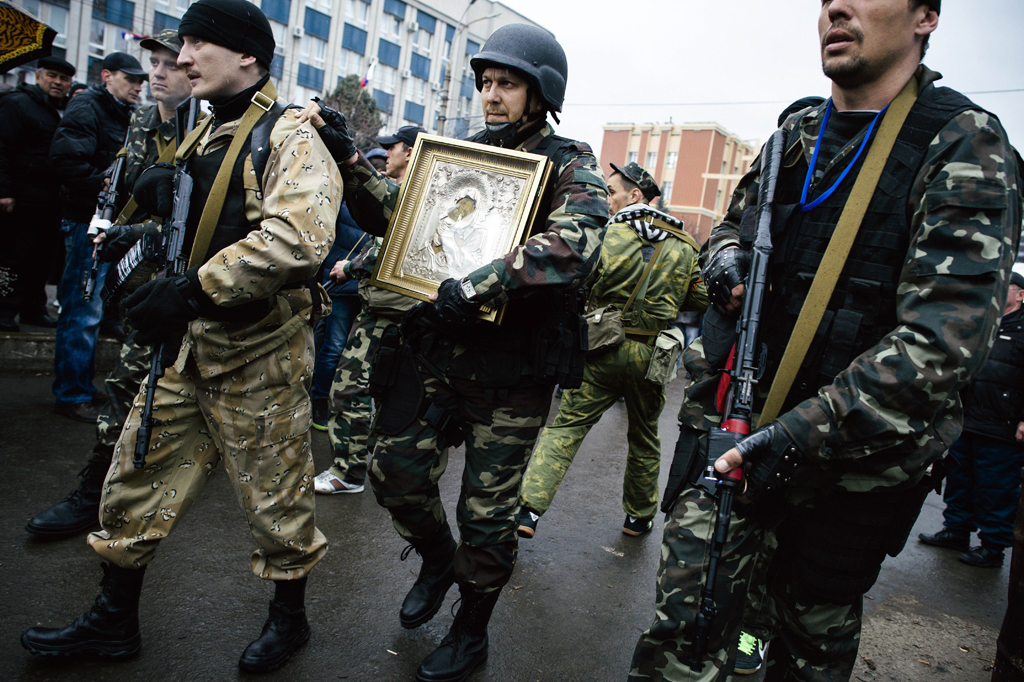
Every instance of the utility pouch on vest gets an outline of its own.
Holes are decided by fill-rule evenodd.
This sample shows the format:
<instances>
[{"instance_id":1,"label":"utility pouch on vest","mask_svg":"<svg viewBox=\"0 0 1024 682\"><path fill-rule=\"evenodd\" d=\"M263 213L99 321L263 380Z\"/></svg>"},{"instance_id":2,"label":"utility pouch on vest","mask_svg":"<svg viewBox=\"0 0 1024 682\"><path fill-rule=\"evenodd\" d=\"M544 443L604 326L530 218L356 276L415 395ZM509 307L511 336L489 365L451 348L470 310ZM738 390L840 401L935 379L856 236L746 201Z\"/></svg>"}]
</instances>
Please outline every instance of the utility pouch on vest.
<instances>
[{"instance_id":1,"label":"utility pouch on vest","mask_svg":"<svg viewBox=\"0 0 1024 682\"><path fill-rule=\"evenodd\" d=\"M659 333L655 339L650 362L645 377L649 381L662 386L666 385L676 377L678 364L682 351L685 346L685 336L682 331L675 327L670 327Z\"/></svg>"},{"instance_id":2,"label":"utility pouch on vest","mask_svg":"<svg viewBox=\"0 0 1024 682\"><path fill-rule=\"evenodd\" d=\"M385 435L397 435L410 426L420 414L425 397L425 390L414 359L412 348L402 341L400 329L397 325L391 325L383 331L379 349L373 360L369 381L369 393L379 405L373 427Z\"/></svg>"},{"instance_id":3,"label":"utility pouch on vest","mask_svg":"<svg viewBox=\"0 0 1024 682\"><path fill-rule=\"evenodd\" d=\"M681 427L679 437L676 444L665 490L662 499L660 510L666 514L670 514L679 495L688 484L692 484L695 479L694 468L704 464L704 458L698 456L703 441L702 432L688 427Z\"/></svg>"},{"instance_id":4,"label":"utility pouch on vest","mask_svg":"<svg viewBox=\"0 0 1024 682\"><path fill-rule=\"evenodd\" d=\"M625 331L621 311L614 305L608 305L588 313L585 317L587 327L588 353L596 353L606 351L619 346L625 341Z\"/></svg>"}]
</instances>

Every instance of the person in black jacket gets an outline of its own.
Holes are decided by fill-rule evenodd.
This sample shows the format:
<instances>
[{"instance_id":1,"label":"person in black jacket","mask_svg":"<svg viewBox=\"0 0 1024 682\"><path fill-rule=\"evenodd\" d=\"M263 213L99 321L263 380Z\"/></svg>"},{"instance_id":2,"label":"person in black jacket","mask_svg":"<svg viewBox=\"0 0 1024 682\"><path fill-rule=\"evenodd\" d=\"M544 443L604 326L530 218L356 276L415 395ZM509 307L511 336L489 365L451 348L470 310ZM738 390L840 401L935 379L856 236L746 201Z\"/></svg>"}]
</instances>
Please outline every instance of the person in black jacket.
<instances>
[{"instance_id":1,"label":"person in black jacket","mask_svg":"<svg viewBox=\"0 0 1024 682\"><path fill-rule=\"evenodd\" d=\"M0 276L9 283L0 286L0 331L19 331L15 317L20 315L21 323L54 328L57 323L46 314L45 281L59 248L60 213L53 199L59 189L59 182L55 182L47 158L54 134L61 120L63 101L70 89L76 68L62 59L50 57L39 60L34 84L21 84L0 99L0 170Z\"/></svg>"},{"instance_id":2,"label":"person in black jacket","mask_svg":"<svg viewBox=\"0 0 1024 682\"><path fill-rule=\"evenodd\" d=\"M935 534L920 534L918 539L925 544L961 550L959 561L978 567L1001 567L1004 561L1004 550L1012 544L1014 520L1020 493L1020 470L1024 463L1024 289L1024 275L1013 272L1004 314L989 359L963 394L964 422L963 433L949 451L957 463L947 478L945 493L944 528ZM969 547L970 535L977 529L981 546Z\"/></svg>"},{"instance_id":3,"label":"person in black jacket","mask_svg":"<svg viewBox=\"0 0 1024 682\"><path fill-rule=\"evenodd\" d=\"M70 101L50 148L50 163L55 176L61 181L62 224L61 229L64 234L66 258L60 293L61 311L56 332L54 393L56 397L55 411L80 421L95 422L98 409L92 404L97 392L94 386L96 340L103 313L101 296L95 296L87 303L83 297L83 279L89 273L93 251L92 238L87 234L89 222L95 211L97 198L104 185L104 176L123 144L133 108L146 75L137 59L125 53L115 52L104 58L102 71L103 85L93 85ZM95 290L101 292L109 263L99 265Z\"/></svg>"}]
</instances>

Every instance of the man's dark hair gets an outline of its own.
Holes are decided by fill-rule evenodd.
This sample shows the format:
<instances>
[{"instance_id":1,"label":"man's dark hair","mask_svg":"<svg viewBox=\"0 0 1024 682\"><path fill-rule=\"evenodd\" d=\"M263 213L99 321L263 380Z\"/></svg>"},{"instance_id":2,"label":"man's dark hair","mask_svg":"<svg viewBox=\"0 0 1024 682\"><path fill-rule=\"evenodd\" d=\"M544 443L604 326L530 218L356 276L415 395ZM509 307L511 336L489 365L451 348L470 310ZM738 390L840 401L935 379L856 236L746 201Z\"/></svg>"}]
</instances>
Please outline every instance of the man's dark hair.
<instances>
[{"instance_id":1,"label":"man's dark hair","mask_svg":"<svg viewBox=\"0 0 1024 682\"><path fill-rule=\"evenodd\" d=\"M617 175L619 177L622 184L627 193L628 193L635 189L641 192L642 197L643 193L638 185L623 174L616 171L612 173L613 176ZM644 199L646 202L646 197Z\"/></svg>"},{"instance_id":2,"label":"man's dark hair","mask_svg":"<svg viewBox=\"0 0 1024 682\"><path fill-rule=\"evenodd\" d=\"M941 5L941 0L908 0L911 11L915 10L924 4L937 13L940 13ZM927 51L930 35L925 35L923 39L921 53L922 61Z\"/></svg>"}]
</instances>

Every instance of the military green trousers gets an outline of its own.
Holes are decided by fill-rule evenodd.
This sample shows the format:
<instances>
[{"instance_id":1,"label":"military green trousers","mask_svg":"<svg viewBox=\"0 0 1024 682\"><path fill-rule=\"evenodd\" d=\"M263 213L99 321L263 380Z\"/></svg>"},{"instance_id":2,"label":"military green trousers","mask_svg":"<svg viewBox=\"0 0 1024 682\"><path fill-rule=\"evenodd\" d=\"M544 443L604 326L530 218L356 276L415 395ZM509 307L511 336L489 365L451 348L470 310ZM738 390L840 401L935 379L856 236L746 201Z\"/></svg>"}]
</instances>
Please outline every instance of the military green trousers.
<instances>
[{"instance_id":1,"label":"military green trousers","mask_svg":"<svg viewBox=\"0 0 1024 682\"><path fill-rule=\"evenodd\" d=\"M559 411L552 425L544 429L525 474L521 497L521 503L540 515L548 509L584 438L604 413L622 396L627 414L627 452L623 487L622 504L626 514L635 518L648 519L656 515L658 500L658 481L661 457L658 421L666 401L665 388L645 379L652 351L649 345L628 339L616 348L586 360L582 387L563 392Z\"/></svg>"},{"instance_id":2,"label":"military green trousers","mask_svg":"<svg viewBox=\"0 0 1024 682\"><path fill-rule=\"evenodd\" d=\"M528 457L550 409L553 385L522 378L513 386L498 390L481 387L475 379L451 377L417 354L416 361L428 398L460 421L465 438L465 465L456 513L461 538L454 561L458 581L481 593L500 589L511 577L518 549L519 490ZM369 469L370 481L378 503L389 510L398 533L413 544L434 535L447 521L437 483L446 470L448 445L430 424L418 418L397 435L377 434ZM457 346L454 353L462 353L467 349Z\"/></svg>"},{"instance_id":3,"label":"military green trousers","mask_svg":"<svg viewBox=\"0 0 1024 682\"><path fill-rule=\"evenodd\" d=\"M152 558L159 542L170 534L192 506L221 458L258 547L251 556L252 571L260 578L278 580L303 578L327 551L327 540L314 524L314 471L310 443L311 409L308 392L313 370L312 332L305 327L272 352L225 374L201 380L191 355L183 375L168 366L155 391L153 416L161 422L154 430L144 469L133 468L133 454L145 396L144 385L135 399L105 481L100 514L102 530L89 535L90 546L107 561L130 569L145 566Z\"/></svg>"},{"instance_id":4,"label":"military green trousers","mask_svg":"<svg viewBox=\"0 0 1024 682\"><path fill-rule=\"evenodd\" d=\"M100 409L97 420L97 438L96 451L112 454L135 397L138 393L141 385L147 380L151 362L151 347L134 344L131 335L120 347L118 362L104 381L104 389L108 399Z\"/></svg>"},{"instance_id":5,"label":"military green trousers","mask_svg":"<svg viewBox=\"0 0 1024 682\"><path fill-rule=\"evenodd\" d=\"M859 596L850 603L830 603L808 593L793 577L793 572L765 570L762 560L777 561L776 537L748 519L742 519L733 512L726 548L720 563L715 600L717 611L700 674L691 669L696 619L701 592L704 587L715 514L714 499L703 490L692 487L682 491L665 525L656 585L656 616L652 625L639 637L628 678L629 682L707 682L731 679L741 625L756 623L760 632L773 634L768 660L773 661L765 680L849 681L856 659L862 617L862 600ZM748 604L748 588L755 593L758 608L753 613ZM750 585L752 579L765 581L758 585ZM785 551L796 549L779 544Z\"/></svg>"},{"instance_id":6,"label":"military green trousers","mask_svg":"<svg viewBox=\"0 0 1024 682\"><path fill-rule=\"evenodd\" d=\"M394 321L368 313L363 309L355 319L336 371L331 391L331 415L328 427L328 432L334 455L334 461L329 470L338 478L350 483L363 484L365 478L369 451L369 438L372 414L372 405L368 387L372 359L376 355L383 330Z\"/></svg>"}]
</instances>

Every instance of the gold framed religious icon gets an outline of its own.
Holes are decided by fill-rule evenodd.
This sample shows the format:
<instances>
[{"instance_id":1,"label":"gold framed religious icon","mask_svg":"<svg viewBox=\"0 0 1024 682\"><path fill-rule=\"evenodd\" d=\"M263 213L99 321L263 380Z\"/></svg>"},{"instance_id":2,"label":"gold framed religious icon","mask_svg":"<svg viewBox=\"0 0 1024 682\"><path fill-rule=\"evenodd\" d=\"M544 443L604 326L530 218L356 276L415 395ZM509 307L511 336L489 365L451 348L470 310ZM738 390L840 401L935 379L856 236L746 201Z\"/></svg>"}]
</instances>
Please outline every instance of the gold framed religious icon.
<instances>
[{"instance_id":1,"label":"gold framed religious icon","mask_svg":"<svg viewBox=\"0 0 1024 682\"><path fill-rule=\"evenodd\" d=\"M372 284L425 301L438 290L440 283L449 278L461 279L474 270L505 255L528 238L527 228L535 218L550 171L550 163L545 156L430 135L421 134L417 138L402 187L371 280ZM480 318L500 323L501 310L483 306Z\"/></svg>"}]
</instances>

